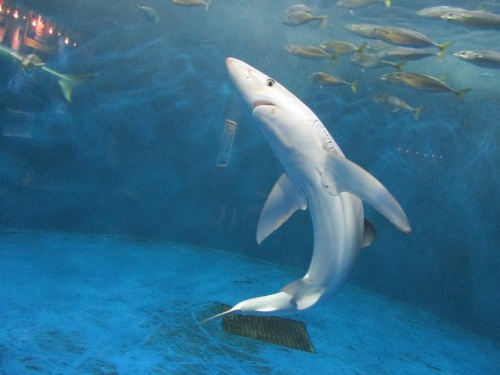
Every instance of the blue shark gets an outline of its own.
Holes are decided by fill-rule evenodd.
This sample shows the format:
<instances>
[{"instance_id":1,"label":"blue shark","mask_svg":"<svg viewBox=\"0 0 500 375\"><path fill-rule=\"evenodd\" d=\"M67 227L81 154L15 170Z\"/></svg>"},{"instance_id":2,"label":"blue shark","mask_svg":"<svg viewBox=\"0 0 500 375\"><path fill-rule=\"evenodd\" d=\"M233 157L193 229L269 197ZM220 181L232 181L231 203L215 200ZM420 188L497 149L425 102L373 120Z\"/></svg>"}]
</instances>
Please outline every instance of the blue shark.
<instances>
[{"instance_id":1,"label":"blue shark","mask_svg":"<svg viewBox=\"0 0 500 375\"><path fill-rule=\"evenodd\" d=\"M348 160L326 128L310 108L275 80L242 61L228 57L226 64L231 79L252 110L261 131L285 170L273 188L264 205L257 226L257 240L259 244L284 223L295 211L308 209L312 220L314 233L314 245L312 259L305 276L286 285L279 292L242 301L227 311L209 318L205 322L227 314L270 315L281 315L294 314L310 308L339 290L348 277L361 247L368 246L375 238L374 227L364 218L363 201L367 202L406 235L412 231L406 215L396 200L378 180L358 165Z\"/></svg>"}]
</instances>

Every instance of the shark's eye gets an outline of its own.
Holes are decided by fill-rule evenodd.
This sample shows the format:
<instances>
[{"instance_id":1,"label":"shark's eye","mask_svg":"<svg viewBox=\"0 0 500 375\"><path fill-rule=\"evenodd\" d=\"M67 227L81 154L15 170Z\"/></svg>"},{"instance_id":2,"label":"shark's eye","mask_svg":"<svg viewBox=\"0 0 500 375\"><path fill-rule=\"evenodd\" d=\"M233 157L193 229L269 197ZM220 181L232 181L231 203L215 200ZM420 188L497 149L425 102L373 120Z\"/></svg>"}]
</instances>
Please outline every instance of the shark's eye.
<instances>
[{"instance_id":1,"label":"shark's eye","mask_svg":"<svg viewBox=\"0 0 500 375\"><path fill-rule=\"evenodd\" d=\"M274 86L275 82L273 79L269 78L268 80L267 78L267 85L270 87Z\"/></svg>"}]
</instances>

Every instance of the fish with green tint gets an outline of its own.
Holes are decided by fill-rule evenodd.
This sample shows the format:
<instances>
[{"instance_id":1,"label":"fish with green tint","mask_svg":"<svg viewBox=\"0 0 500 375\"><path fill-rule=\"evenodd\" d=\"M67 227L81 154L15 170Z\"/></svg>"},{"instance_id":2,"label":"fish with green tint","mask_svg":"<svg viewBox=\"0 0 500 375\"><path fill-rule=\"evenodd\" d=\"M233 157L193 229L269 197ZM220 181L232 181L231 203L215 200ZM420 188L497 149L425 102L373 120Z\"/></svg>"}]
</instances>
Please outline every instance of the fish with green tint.
<instances>
[{"instance_id":1,"label":"fish with green tint","mask_svg":"<svg viewBox=\"0 0 500 375\"><path fill-rule=\"evenodd\" d=\"M336 4L340 7L347 9L354 9L363 7L367 7L374 4L379 3L385 3L386 7L390 7L391 5L391 0L339 0Z\"/></svg>"},{"instance_id":2,"label":"fish with green tint","mask_svg":"<svg viewBox=\"0 0 500 375\"><path fill-rule=\"evenodd\" d=\"M362 53L365 48L367 44L366 42L362 44L358 47L351 43L343 41L335 40L331 40L329 41L325 41L320 44L320 48L332 54L334 59L341 55L346 55L351 54L355 52Z\"/></svg>"},{"instance_id":3,"label":"fish with green tint","mask_svg":"<svg viewBox=\"0 0 500 375\"><path fill-rule=\"evenodd\" d=\"M408 62L404 61L399 63L395 63L390 61L388 61L381 59L374 54L366 53L362 54L357 54L351 57L351 62L356 65L360 66L363 68L377 68L387 66L393 67L398 71L402 71L403 66Z\"/></svg>"},{"instance_id":4,"label":"fish with green tint","mask_svg":"<svg viewBox=\"0 0 500 375\"><path fill-rule=\"evenodd\" d=\"M463 60L476 65L483 67L496 69L500 69L500 52L484 50L465 50L454 53L454 56L458 57Z\"/></svg>"},{"instance_id":5,"label":"fish with green tint","mask_svg":"<svg viewBox=\"0 0 500 375\"><path fill-rule=\"evenodd\" d=\"M207 11L210 4L212 0L205 1L201 0L173 0L171 1L175 4L187 6L200 6L205 5L205 10Z\"/></svg>"},{"instance_id":6,"label":"fish with green tint","mask_svg":"<svg viewBox=\"0 0 500 375\"><path fill-rule=\"evenodd\" d=\"M456 11L454 12L447 13L440 17L450 22L465 26L468 26L480 28L500 28L500 15L492 13L481 11Z\"/></svg>"},{"instance_id":7,"label":"fish with green tint","mask_svg":"<svg viewBox=\"0 0 500 375\"><path fill-rule=\"evenodd\" d=\"M148 21L152 24L157 24L159 20L158 16L156 12L153 8L145 6L137 5L137 10L141 12Z\"/></svg>"},{"instance_id":8,"label":"fish with green tint","mask_svg":"<svg viewBox=\"0 0 500 375\"><path fill-rule=\"evenodd\" d=\"M319 16L313 15L308 12L302 11L296 11L294 12L288 13L284 15L283 22L285 25L292 26L300 26L305 24L309 24L313 28L318 27L319 24L323 28L325 28L328 19L328 15Z\"/></svg>"},{"instance_id":9,"label":"fish with green tint","mask_svg":"<svg viewBox=\"0 0 500 375\"><path fill-rule=\"evenodd\" d=\"M400 86L406 86L420 90L445 93L448 92L454 93L459 98L472 89L468 88L459 90L454 89L439 79L428 75L411 72L395 72L383 75L381 79L393 85Z\"/></svg>"},{"instance_id":10,"label":"fish with green tint","mask_svg":"<svg viewBox=\"0 0 500 375\"><path fill-rule=\"evenodd\" d=\"M327 73L321 72L316 72L309 75L309 78L319 85L322 86L334 86L345 85L350 86L353 92L356 93L357 89L356 85L358 81L357 79L351 83L345 81L340 78L335 77Z\"/></svg>"},{"instance_id":11,"label":"fish with green tint","mask_svg":"<svg viewBox=\"0 0 500 375\"><path fill-rule=\"evenodd\" d=\"M314 59L329 58L332 56L321 48L308 45L300 45L290 44L285 46L286 51L294 55L305 58Z\"/></svg>"},{"instance_id":12,"label":"fish with green tint","mask_svg":"<svg viewBox=\"0 0 500 375\"><path fill-rule=\"evenodd\" d=\"M373 96L374 102L378 104L383 108L392 112L397 112L401 110L410 111L413 115L415 121L418 121L420 117L420 114L424 107L423 105L416 108L412 107L403 100L397 97L388 94L378 93Z\"/></svg>"}]
</instances>

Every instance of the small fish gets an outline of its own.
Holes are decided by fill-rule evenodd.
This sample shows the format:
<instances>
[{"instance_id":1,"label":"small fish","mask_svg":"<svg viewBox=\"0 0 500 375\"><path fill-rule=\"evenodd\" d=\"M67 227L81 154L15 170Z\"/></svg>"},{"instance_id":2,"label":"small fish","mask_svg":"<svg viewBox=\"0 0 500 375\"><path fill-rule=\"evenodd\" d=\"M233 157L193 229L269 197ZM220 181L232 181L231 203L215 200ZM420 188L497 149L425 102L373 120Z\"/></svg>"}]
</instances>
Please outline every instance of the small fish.
<instances>
[{"instance_id":1,"label":"small fish","mask_svg":"<svg viewBox=\"0 0 500 375\"><path fill-rule=\"evenodd\" d=\"M500 52L483 50L467 50L454 53L454 56L473 64L483 67L496 69L500 69Z\"/></svg>"},{"instance_id":2,"label":"small fish","mask_svg":"<svg viewBox=\"0 0 500 375\"><path fill-rule=\"evenodd\" d=\"M400 110L405 110L413 113L415 121L418 121L420 117L420 114L424 107L423 105L416 108L414 108L409 105L403 100L397 97L387 94L383 94L379 93L374 95L373 100L384 108L389 110L393 112L397 112Z\"/></svg>"},{"instance_id":3,"label":"small fish","mask_svg":"<svg viewBox=\"0 0 500 375\"><path fill-rule=\"evenodd\" d=\"M290 26L300 26L306 24L311 23L312 27L316 27L320 24L322 28L325 28L328 19L327 15L320 16L316 16L304 11L298 11L290 13L284 15L283 22L284 24Z\"/></svg>"},{"instance_id":4,"label":"small fish","mask_svg":"<svg viewBox=\"0 0 500 375\"><path fill-rule=\"evenodd\" d=\"M288 14L296 12L303 12L310 13L314 12L314 9L307 6L303 4L296 4L290 6L285 9L285 14Z\"/></svg>"},{"instance_id":5,"label":"small fish","mask_svg":"<svg viewBox=\"0 0 500 375\"><path fill-rule=\"evenodd\" d=\"M309 78L319 85L322 86L332 86L345 85L350 86L353 92L357 94L357 89L356 85L358 81L357 78L354 82L350 83L326 73L322 72L316 72L309 75Z\"/></svg>"},{"instance_id":6,"label":"small fish","mask_svg":"<svg viewBox=\"0 0 500 375\"><path fill-rule=\"evenodd\" d=\"M472 89L468 88L460 90L455 90L439 79L431 76L412 72L396 72L383 75L381 79L391 84L398 86L408 86L420 90L438 92L452 92L460 98Z\"/></svg>"},{"instance_id":7,"label":"small fish","mask_svg":"<svg viewBox=\"0 0 500 375\"><path fill-rule=\"evenodd\" d=\"M206 11L208 11L208 8L212 0L205 1L201 0L173 0L171 1L175 4L187 6L198 6L205 5Z\"/></svg>"},{"instance_id":8,"label":"small fish","mask_svg":"<svg viewBox=\"0 0 500 375\"><path fill-rule=\"evenodd\" d=\"M137 9L139 10L140 9L147 20L152 24L157 24L159 19L158 20L158 16L156 12L153 8L145 6L137 5Z\"/></svg>"},{"instance_id":9,"label":"small fish","mask_svg":"<svg viewBox=\"0 0 500 375\"><path fill-rule=\"evenodd\" d=\"M370 6L376 3L384 2L387 8L391 6L391 0L339 0L336 4L340 7L347 9L353 9Z\"/></svg>"},{"instance_id":10,"label":"small fish","mask_svg":"<svg viewBox=\"0 0 500 375\"><path fill-rule=\"evenodd\" d=\"M441 18L450 22L466 26L481 28L500 28L500 15L492 13L481 11L457 11L444 14Z\"/></svg>"},{"instance_id":11,"label":"small fish","mask_svg":"<svg viewBox=\"0 0 500 375\"><path fill-rule=\"evenodd\" d=\"M305 58L317 59L322 58L328 58L332 56L323 49L308 45L295 45L291 44L285 46L286 51L294 55Z\"/></svg>"},{"instance_id":12,"label":"small fish","mask_svg":"<svg viewBox=\"0 0 500 375\"><path fill-rule=\"evenodd\" d=\"M320 48L332 54L334 59L340 55L344 55L351 54L355 52L362 53L365 48L367 44L366 42L362 44L358 47L351 43L343 41L335 40L331 40L329 41L325 41L320 44Z\"/></svg>"},{"instance_id":13,"label":"small fish","mask_svg":"<svg viewBox=\"0 0 500 375\"><path fill-rule=\"evenodd\" d=\"M363 68L377 68L385 66L390 66L396 68L397 71L402 71L403 66L407 63L407 61L403 61L399 63L395 63L390 61L388 61L381 59L374 54L365 53L363 54L357 54L351 57L351 62Z\"/></svg>"}]
</instances>

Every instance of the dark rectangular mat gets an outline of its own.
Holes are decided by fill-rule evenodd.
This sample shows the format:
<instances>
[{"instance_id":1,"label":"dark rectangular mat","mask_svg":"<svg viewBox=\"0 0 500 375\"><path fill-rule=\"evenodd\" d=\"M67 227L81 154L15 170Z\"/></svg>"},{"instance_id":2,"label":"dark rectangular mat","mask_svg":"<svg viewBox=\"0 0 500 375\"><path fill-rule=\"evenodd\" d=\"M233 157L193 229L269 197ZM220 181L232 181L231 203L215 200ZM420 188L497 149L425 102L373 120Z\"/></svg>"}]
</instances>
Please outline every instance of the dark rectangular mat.
<instances>
[{"instance_id":1,"label":"dark rectangular mat","mask_svg":"<svg viewBox=\"0 0 500 375\"><path fill-rule=\"evenodd\" d=\"M254 339L306 352L315 353L304 323L299 321L284 318L268 316L263 316L241 315L233 314L224 316L222 320L222 327L224 332ZM228 311L231 307L224 304L220 304L220 312Z\"/></svg>"}]
</instances>

